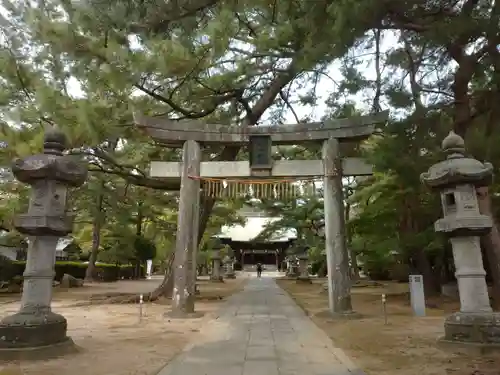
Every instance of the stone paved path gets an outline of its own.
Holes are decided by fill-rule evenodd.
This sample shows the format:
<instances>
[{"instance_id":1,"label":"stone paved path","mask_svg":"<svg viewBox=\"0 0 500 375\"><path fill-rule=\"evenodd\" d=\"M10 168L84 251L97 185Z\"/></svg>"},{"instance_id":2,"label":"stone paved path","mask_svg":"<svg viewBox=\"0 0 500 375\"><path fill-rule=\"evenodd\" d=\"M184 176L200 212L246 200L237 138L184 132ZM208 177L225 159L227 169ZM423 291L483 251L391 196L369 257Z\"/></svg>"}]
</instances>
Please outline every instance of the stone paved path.
<instances>
[{"instance_id":1,"label":"stone paved path","mask_svg":"<svg viewBox=\"0 0 500 375\"><path fill-rule=\"evenodd\" d=\"M201 331L197 342L188 347L157 375L359 375L363 374L331 341L304 313L288 295L268 276L260 279L251 278L243 291L232 296L223 307L218 318L208 323Z\"/></svg>"}]
</instances>

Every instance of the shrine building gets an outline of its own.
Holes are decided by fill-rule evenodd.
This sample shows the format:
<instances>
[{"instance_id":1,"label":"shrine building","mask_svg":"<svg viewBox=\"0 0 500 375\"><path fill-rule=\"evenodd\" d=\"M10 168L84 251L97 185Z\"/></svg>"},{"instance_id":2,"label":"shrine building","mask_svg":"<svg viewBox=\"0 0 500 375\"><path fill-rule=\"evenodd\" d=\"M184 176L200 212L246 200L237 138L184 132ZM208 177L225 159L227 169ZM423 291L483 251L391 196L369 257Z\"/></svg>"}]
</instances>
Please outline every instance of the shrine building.
<instances>
[{"instance_id":1,"label":"shrine building","mask_svg":"<svg viewBox=\"0 0 500 375\"><path fill-rule=\"evenodd\" d=\"M222 227L220 234L216 236L222 245L226 245L230 246L235 257L236 263L235 267L239 269L249 268L259 263L266 265L268 269L277 268L284 260L286 255L286 251L294 242L296 238L296 234L294 229L287 229L275 234L267 239L259 239L260 235L263 231L268 223L279 220L279 217L269 217L266 213L254 208L250 206L246 206L239 211L240 215L246 218L246 224L243 226L239 225Z\"/></svg>"}]
</instances>

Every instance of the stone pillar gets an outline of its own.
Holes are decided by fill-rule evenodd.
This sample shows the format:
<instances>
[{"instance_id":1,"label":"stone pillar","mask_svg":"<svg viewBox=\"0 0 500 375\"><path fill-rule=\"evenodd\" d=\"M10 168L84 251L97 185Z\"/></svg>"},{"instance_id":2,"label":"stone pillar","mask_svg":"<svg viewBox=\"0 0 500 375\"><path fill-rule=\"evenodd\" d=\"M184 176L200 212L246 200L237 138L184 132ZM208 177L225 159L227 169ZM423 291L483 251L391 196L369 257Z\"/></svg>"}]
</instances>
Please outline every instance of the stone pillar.
<instances>
[{"instance_id":1,"label":"stone pillar","mask_svg":"<svg viewBox=\"0 0 500 375\"><path fill-rule=\"evenodd\" d=\"M197 239L197 225L199 213L200 180L191 176L199 176L201 159L201 151L200 146L197 142L189 140L184 143L183 152L183 162L177 225L176 243L174 263L174 284L172 298L172 309L167 315L174 318L192 317L195 312L195 290L196 270L195 272L196 261L193 256L196 252L197 247L194 243Z\"/></svg>"},{"instance_id":2,"label":"stone pillar","mask_svg":"<svg viewBox=\"0 0 500 375\"><path fill-rule=\"evenodd\" d=\"M211 281L218 282L224 281L223 280L223 279L220 272L221 264L221 260L220 256L217 251L217 253L212 254L212 268Z\"/></svg>"},{"instance_id":3,"label":"stone pillar","mask_svg":"<svg viewBox=\"0 0 500 375\"><path fill-rule=\"evenodd\" d=\"M148 259L146 262L146 279L150 280L152 277L151 278L152 272L152 259Z\"/></svg>"},{"instance_id":4,"label":"stone pillar","mask_svg":"<svg viewBox=\"0 0 500 375\"><path fill-rule=\"evenodd\" d=\"M301 282L311 282L309 275L308 265L309 265L308 259L309 259L308 255L307 254L303 254L299 256L298 257L298 264L299 262L298 268L299 274L297 280Z\"/></svg>"},{"instance_id":5,"label":"stone pillar","mask_svg":"<svg viewBox=\"0 0 500 375\"><path fill-rule=\"evenodd\" d=\"M225 273L224 277L227 279L235 279L236 277L234 269L234 259L228 256L228 257L225 258L224 263L225 269Z\"/></svg>"},{"instance_id":6,"label":"stone pillar","mask_svg":"<svg viewBox=\"0 0 500 375\"><path fill-rule=\"evenodd\" d=\"M17 217L15 221L16 230L29 237L29 242L20 310L13 315L8 316L0 322L0 356L5 356L1 349L7 349L12 354L18 349L30 349L31 355L38 349L45 349L53 345L72 344L71 339L67 335L67 323L64 317L51 311L51 305L56 247L59 239L72 231L72 217L68 214L67 199L68 187L79 187L85 182L87 175L86 165L77 162L74 157L62 155L67 145L67 140L63 133L56 130L46 132L44 139L44 153L15 160L12 166L12 172L19 181L32 186L28 212Z\"/></svg>"},{"instance_id":7,"label":"stone pillar","mask_svg":"<svg viewBox=\"0 0 500 375\"><path fill-rule=\"evenodd\" d=\"M325 141L323 147L324 181L324 207L325 229L325 247L327 258L329 310L333 314L352 314L351 294L350 290L351 286L348 251L347 249L343 197L342 175L339 142L337 139L332 138Z\"/></svg>"},{"instance_id":8,"label":"stone pillar","mask_svg":"<svg viewBox=\"0 0 500 375\"><path fill-rule=\"evenodd\" d=\"M444 217L436 221L435 230L449 237L452 245L461 306L460 311L446 318L445 323L445 334L441 341L448 342L456 342L479 345L500 345L500 313L493 313L490 305L483 264L479 237L489 232L492 227L492 221L490 217L480 214L476 191L477 187L486 186L492 182L493 166L465 156L465 147L463 139L453 132L448 135L443 141L442 147L447 156L446 160L431 166L428 172L421 175L421 179L425 184L441 193L441 200Z\"/></svg>"},{"instance_id":9,"label":"stone pillar","mask_svg":"<svg viewBox=\"0 0 500 375\"><path fill-rule=\"evenodd\" d=\"M289 267L287 272L287 276L291 278L296 278L299 276L299 272L297 262L297 258L294 256L293 256L289 258Z\"/></svg>"},{"instance_id":10,"label":"stone pillar","mask_svg":"<svg viewBox=\"0 0 500 375\"><path fill-rule=\"evenodd\" d=\"M192 280L190 293L194 293L196 295L200 294L196 281L197 281L198 271L198 266L197 259L198 261L199 239L199 222L201 213L200 210L201 194L200 187L201 189L201 184L199 180L197 180L197 184L194 188L195 192L197 189L197 195L196 192L194 196L193 207L193 211L194 220L193 218L192 237L193 235L191 246L192 244ZM198 163L194 166L192 174L199 176L201 171L200 169L201 165L201 151L200 153L200 163Z\"/></svg>"},{"instance_id":11,"label":"stone pillar","mask_svg":"<svg viewBox=\"0 0 500 375\"><path fill-rule=\"evenodd\" d=\"M285 259L286 265L286 274L285 272L286 277L290 277L291 273L291 261L288 255Z\"/></svg>"}]
</instances>

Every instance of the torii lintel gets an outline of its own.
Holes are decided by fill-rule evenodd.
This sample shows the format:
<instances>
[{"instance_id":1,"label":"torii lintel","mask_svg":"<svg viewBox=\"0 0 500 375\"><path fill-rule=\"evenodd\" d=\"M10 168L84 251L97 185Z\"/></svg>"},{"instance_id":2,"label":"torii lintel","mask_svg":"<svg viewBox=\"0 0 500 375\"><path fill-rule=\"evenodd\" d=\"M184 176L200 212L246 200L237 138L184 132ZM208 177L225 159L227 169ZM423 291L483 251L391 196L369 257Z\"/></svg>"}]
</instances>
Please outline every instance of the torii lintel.
<instances>
[{"instance_id":1,"label":"torii lintel","mask_svg":"<svg viewBox=\"0 0 500 375\"><path fill-rule=\"evenodd\" d=\"M317 122L272 126L257 126L241 127L218 124L205 123L199 120L175 120L169 119L164 116L145 116L141 114L135 113L134 118L136 125L143 130L158 143L173 147L181 147L186 140L193 140L203 144L215 144L242 145L250 142L250 137L257 136L265 136L270 137L273 144L295 144L312 141L321 141L332 138L345 142L352 141L359 141L368 137L374 132L376 124L381 124L387 122L389 111L384 111L373 115L361 116Z\"/></svg>"}]
</instances>

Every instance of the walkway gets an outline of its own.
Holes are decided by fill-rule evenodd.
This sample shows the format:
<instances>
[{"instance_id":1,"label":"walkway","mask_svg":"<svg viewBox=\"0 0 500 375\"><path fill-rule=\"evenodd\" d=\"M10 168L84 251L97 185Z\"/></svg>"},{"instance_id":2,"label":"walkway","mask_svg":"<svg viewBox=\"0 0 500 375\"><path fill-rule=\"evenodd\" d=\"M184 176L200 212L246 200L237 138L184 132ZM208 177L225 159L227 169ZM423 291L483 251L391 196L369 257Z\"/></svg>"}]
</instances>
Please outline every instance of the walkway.
<instances>
[{"instance_id":1,"label":"walkway","mask_svg":"<svg viewBox=\"0 0 500 375\"><path fill-rule=\"evenodd\" d=\"M334 347L331 341L303 312L287 294L269 276L258 279L253 277L248 282L244 290L232 296L221 310L219 317L205 326L200 333L200 339L189 347L157 375L362 375L363 372L355 368L342 351Z\"/></svg>"}]
</instances>

